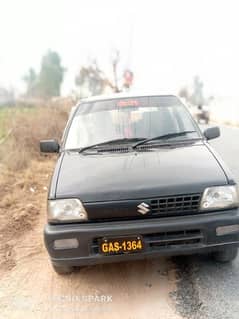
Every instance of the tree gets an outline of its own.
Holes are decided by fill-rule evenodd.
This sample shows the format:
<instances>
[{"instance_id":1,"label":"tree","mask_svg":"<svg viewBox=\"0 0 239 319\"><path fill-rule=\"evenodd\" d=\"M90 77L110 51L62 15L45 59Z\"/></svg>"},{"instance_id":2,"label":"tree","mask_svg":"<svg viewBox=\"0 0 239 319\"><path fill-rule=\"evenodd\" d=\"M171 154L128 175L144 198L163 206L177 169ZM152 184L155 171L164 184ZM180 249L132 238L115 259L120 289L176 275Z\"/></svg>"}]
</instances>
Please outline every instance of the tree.
<instances>
[{"instance_id":1,"label":"tree","mask_svg":"<svg viewBox=\"0 0 239 319\"><path fill-rule=\"evenodd\" d=\"M182 87L179 92L179 96L183 98L187 101L189 100L189 93L187 87Z\"/></svg>"},{"instance_id":2,"label":"tree","mask_svg":"<svg viewBox=\"0 0 239 319\"><path fill-rule=\"evenodd\" d=\"M197 106L203 105L205 102L205 100L203 92L203 88L204 84L203 83L199 77L200 76L195 76L193 80L193 92L190 98L192 104L193 104Z\"/></svg>"},{"instance_id":3,"label":"tree","mask_svg":"<svg viewBox=\"0 0 239 319\"><path fill-rule=\"evenodd\" d=\"M127 91L131 88L134 76L132 71L129 69L125 69L122 78L118 77L119 71L120 53L118 49L113 49L110 59L110 69L113 71L106 75L106 74L98 65L96 59L91 60L89 64L85 66L82 66L79 72L75 78L75 83L80 89L80 96L83 97L95 95L99 95L105 93L109 91L117 93L123 91Z\"/></svg>"},{"instance_id":4,"label":"tree","mask_svg":"<svg viewBox=\"0 0 239 319\"><path fill-rule=\"evenodd\" d=\"M81 88L81 94L84 95L99 95L103 93L106 85L107 85L107 81L103 72L98 66L98 65L95 59L90 65L86 66L82 66L79 73L76 77L75 80L75 84ZM82 93L85 89L86 93Z\"/></svg>"},{"instance_id":5,"label":"tree","mask_svg":"<svg viewBox=\"0 0 239 319\"><path fill-rule=\"evenodd\" d=\"M40 72L38 76L37 86L38 88L38 92L41 97L48 98L55 96L59 96L60 94L61 85L63 80L65 70L62 66L61 63L61 59L58 53L53 51L49 50L46 55L43 56L41 64L41 68Z\"/></svg>"},{"instance_id":6,"label":"tree","mask_svg":"<svg viewBox=\"0 0 239 319\"><path fill-rule=\"evenodd\" d=\"M199 76L194 76L193 80L193 84L191 89L190 89L186 86L182 87L179 91L179 96L183 98L189 103L192 105L197 106L201 106L209 102L211 100L205 98L203 90L204 86L203 82L200 78Z\"/></svg>"},{"instance_id":7,"label":"tree","mask_svg":"<svg viewBox=\"0 0 239 319\"><path fill-rule=\"evenodd\" d=\"M36 89L37 75L34 69L32 68L31 67L28 71L28 72L23 78L27 86L27 89L26 94L31 97L35 95L36 93Z\"/></svg>"}]
</instances>

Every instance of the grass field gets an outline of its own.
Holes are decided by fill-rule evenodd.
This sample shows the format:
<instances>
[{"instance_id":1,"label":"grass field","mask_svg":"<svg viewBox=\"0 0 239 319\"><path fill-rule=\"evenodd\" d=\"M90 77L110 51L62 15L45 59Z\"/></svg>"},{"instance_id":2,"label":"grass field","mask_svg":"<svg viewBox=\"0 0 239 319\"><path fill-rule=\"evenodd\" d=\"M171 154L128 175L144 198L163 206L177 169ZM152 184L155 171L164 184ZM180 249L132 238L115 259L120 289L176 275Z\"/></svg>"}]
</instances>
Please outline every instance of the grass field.
<instances>
[{"instance_id":1,"label":"grass field","mask_svg":"<svg viewBox=\"0 0 239 319\"><path fill-rule=\"evenodd\" d=\"M11 115L13 111L12 108L6 107L1 107L0 110L0 140L4 138L7 133L8 129L8 124L7 124L9 120L10 116Z\"/></svg>"},{"instance_id":2,"label":"grass field","mask_svg":"<svg viewBox=\"0 0 239 319\"><path fill-rule=\"evenodd\" d=\"M23 106L19 107L0 107L0 141L6 136L11 129L12 124L18 114L30 113L34 113L36 109L35 107L28 107Z\"/></svg>"},{"instance_id":3,"label":"grass field","mask_svg":"<svg viewBox=\"0 0 239 319\"><path fill-rule=\"evenodd\" d=\"M26 168L33 159L41 159L42 157L39 151L39 141L43 139L54 138L60 140L66 123L71 106L64 106L43 104L40 106L35 106L27 107L23 105L19 106L0 109L0 163L12 170L18 170Z\"/></svg>"}]
</instances>

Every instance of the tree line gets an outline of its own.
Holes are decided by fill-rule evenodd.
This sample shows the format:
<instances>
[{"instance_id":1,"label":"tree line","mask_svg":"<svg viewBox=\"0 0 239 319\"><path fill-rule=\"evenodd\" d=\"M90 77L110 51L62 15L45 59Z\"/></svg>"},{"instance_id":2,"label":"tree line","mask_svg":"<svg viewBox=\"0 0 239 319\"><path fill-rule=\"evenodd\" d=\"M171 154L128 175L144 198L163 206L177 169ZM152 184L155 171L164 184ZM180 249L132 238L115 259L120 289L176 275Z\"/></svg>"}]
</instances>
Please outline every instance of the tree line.
<instances>
[{"instance_id":1,"label":"tree line","mask_svg":"<svg viewBox=\"0 0 239 319\"><path fill-rule=\"evenodd\" d=\"M112 67L113 79L110 79L99 66L96 59L92 59L88 65L82 65L75 77L75 84L78 89L79 97L103 94L107 88L113 92L119 92L123 90L129 90L132 84L133 78L133 73L130 69L125 69L119 86L118 82L119 78L118 71L118 67L120 59L119 51L115 51L117 52L115 59L111 61ZM38 74L33 68L30 68L23 78L23 79L26 84L26 97L48 98L60 96L61 88L64 78L64 76L67 70L62 65L61 56L56 52L48 49L48 52L42 57L40 70Z\"/></svg>"}]
</instances>

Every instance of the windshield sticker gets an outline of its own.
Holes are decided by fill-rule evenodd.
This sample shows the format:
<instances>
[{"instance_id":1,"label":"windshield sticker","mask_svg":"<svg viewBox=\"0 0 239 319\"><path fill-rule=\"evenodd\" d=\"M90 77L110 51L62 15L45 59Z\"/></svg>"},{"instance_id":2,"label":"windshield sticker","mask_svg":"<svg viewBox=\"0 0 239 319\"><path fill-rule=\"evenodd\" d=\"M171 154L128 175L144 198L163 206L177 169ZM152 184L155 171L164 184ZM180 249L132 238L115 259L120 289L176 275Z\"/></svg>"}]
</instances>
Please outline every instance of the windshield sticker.
<instances>
[{"instance_id":1,"label":"windshield sticker","mask_svg":"<svg viewBox=\"0 0 239 319\"><path fill-rule=\"evenodd\" d=\"M139 101L137 100L121 100L117 102L117 106L120 107L132 107L139 106Z\"/></svg>"}]
</instances>

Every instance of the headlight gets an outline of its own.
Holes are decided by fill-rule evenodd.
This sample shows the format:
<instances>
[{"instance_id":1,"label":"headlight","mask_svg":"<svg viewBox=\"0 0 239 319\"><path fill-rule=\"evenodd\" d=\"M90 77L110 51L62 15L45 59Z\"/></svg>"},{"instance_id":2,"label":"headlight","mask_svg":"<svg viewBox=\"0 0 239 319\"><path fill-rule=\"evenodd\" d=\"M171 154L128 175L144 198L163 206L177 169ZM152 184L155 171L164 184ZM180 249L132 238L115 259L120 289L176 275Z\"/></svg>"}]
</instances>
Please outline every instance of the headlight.
<instances>
[{"instance_id":1,"label":"headlight","mask_svg":"<svg viewBox=\"0 0 239 319\"><path fill-rule=\"evenodd\" d=\"M232 185L234 186L222 186L206 188L203 194L200 207L201 210L206 210L223 209L235 207L238 207L239 203L239 198L237 185Z\"/></svg>"},{"instance_id":2,"label":"headlight","mask_svg":"<svg viewBox=\"0 0 239 319\"><path fill-rule=\"evenodd\" d=\"M49 200L48 203L48 221L51 222L73 222L84 221L88 220L88 218L87 213L80 200L78 199L61 199L57 200Z\"/></svg>"}]
</instances>

